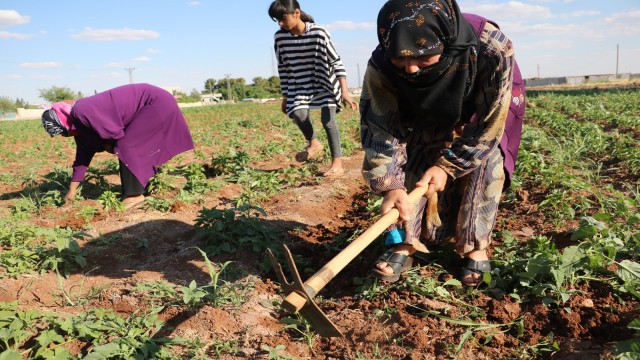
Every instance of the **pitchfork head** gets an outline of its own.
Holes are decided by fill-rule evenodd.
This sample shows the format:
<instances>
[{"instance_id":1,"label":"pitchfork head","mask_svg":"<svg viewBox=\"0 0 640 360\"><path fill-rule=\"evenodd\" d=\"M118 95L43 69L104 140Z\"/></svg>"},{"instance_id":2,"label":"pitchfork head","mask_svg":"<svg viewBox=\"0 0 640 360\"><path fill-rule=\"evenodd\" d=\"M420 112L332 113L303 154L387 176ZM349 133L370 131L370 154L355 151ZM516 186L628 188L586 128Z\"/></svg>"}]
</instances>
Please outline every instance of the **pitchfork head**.
<instances>
[{"instance_id":1,"label":"pitchfork head","mask_svg":"<svg viewBox=\"0 0 640 360\"><path fill-rule=\"evenodd\" d=\"M304 305L298 310L295 306L287 306L288 302L283 302L283 308L288 311L293 312L298 312L308 321L312 328L318 332L318 334L324 337L342 337L343 335L339 329L333 324L315 303L305 288L290 251L287 246L283 244L283 254L286 260L293 282L288 281L283 272L283 268L277 260L271 250L266 249L276 274L288 299L292 297L299 298L304 301Z\"/></svg>"}]
</instances>

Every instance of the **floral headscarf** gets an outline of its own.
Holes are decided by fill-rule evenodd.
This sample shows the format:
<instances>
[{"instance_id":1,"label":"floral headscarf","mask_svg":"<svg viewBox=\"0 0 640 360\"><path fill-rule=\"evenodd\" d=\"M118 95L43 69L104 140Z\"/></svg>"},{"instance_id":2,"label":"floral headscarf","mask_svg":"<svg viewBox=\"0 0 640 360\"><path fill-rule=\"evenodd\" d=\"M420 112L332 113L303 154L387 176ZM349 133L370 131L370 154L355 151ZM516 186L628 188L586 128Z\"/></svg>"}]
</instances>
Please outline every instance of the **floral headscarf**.
<instances>
[{"instance_id":1,"label":"floral headscarf","mask_svg":"<svg viewBox=\"0 0 640 360\"><path fill-rule=\"evenodd\" d=\"M472 27L463 17L456 2L452 0L388 0L380 10L377 21L379 45L372 57L373 64L387 73L399 87L398 100L399 109L402 114L402 126L412 128L451 127L461 120L464 101L471 92L476 74L477 50L477 37ZM389 60L393 58L426 56L440 54L440 59L437 63L421 69L417 73L410 74L391 65Z\"/></svg>"}]
</instances>

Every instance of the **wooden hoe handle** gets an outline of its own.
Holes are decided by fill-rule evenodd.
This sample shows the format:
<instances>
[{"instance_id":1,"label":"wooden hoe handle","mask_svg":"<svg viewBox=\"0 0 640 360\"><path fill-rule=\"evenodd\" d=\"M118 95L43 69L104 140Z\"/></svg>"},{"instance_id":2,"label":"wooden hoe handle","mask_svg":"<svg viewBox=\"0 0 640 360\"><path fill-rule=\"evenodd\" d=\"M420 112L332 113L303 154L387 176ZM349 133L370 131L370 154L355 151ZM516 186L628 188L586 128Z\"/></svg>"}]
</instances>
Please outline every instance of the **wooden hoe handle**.
<instances>
[{"instance_id":1,"label":"wooden hoe handle","mask_svg":"<svg viewBox=\"0 0 640 360\"><path fill-rule=\"evenodd\" d=\"M306 281L304 283L304 287L310 298L315 297L317 293L359 254L390 226L396 222L399 216L398 210L394 208L385 214L362 234L326 264ZM283 301L282 306L288 311L295 313L304 307L307 301L305 297L295 292L291 292ZM417 187L408 194L408 202L415 205L426 192L429 187Z\"/></svg>"}]
</instances>

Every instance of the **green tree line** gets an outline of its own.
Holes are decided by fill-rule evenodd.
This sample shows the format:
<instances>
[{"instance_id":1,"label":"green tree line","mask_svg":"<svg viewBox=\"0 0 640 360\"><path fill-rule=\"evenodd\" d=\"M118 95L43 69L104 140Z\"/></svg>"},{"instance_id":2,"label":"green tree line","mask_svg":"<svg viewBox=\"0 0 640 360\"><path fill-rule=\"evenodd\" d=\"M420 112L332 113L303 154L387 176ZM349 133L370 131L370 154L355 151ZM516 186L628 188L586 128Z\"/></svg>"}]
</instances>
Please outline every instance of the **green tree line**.
<instances>
[{"instance_id":1,"label":"green tree line","mask_svg":"<svg viewBox=\"0 0 640 360\"><path fill-rule=\"evenodd\" d=\"M280 85L280 77L273 76L268 78L256 77L252 79L253 83L248 85L244 78L231 78L215 79L211 78L206 80L202 90L193 89L190 94L179 92L174 92L174 95L179 97L181 102L197 102L201 101L200 95L211 94L221 94L224 100L240 100L248 98L259 99L272 98L281 96ZM39 89L39 97L50 103L65 100L73 100L85 97L81 92L77 92L65 86L54 86L44 89ZM29 104L22 99L18 98L15 101L7 97L0 97L0 112L14 111L18 108L28 108Z\"/></svg>"}]
</instances>

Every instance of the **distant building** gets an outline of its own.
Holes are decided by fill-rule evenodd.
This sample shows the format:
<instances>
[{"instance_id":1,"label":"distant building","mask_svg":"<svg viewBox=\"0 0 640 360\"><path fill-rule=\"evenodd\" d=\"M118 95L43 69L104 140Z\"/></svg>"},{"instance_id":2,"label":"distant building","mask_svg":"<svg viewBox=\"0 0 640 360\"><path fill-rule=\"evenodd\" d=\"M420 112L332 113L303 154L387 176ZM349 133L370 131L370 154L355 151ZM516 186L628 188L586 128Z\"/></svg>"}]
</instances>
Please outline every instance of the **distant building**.
<instances>
[{"instance_id":1,"label":"distant building","mask_svg":"<svg viewBox=\"0 0 640 360\"><path fill-rule=\"evenodd\" d=\"M179 93L181 93L183 92L180 86L167 86L165 87L160 87L165 90L174 96L176 99L180 97L179 96L175 96Z\"/></svg>"},{"instance_id":2,"label":"distant building","mask_svg":"<svg viewBox=\"0 0 640 360\"><path fill-rule=\"evenodd\" d=\"M624 80L628 81L638 79L638 74L625 73L616 75L614 74L600 74L596 75L574 76L540 78L534 78L524 79L525 83L527 87L545 86L554 85L576 85L611 82L615 81Z\"/></svg>"},{"instance_id":3,"label":"distant building","mask_svg":"<svg viewBox=\"0 0 640 360\"><path fill-rule=\"evenodd\" d=\"M215 93L213 94L204 94L200 95L201 101L205 103L219 103L223 102L223 95L220 93Z\"/></svg>"}]
</instances>

